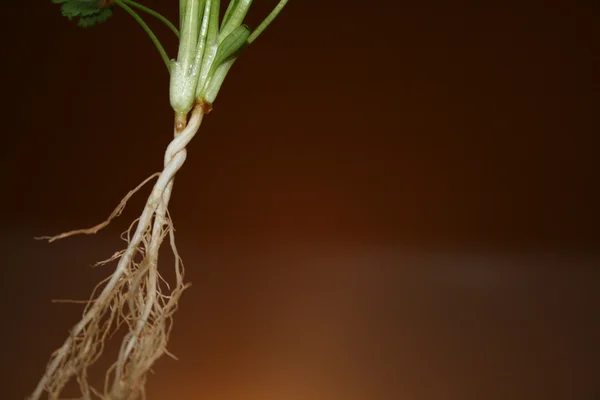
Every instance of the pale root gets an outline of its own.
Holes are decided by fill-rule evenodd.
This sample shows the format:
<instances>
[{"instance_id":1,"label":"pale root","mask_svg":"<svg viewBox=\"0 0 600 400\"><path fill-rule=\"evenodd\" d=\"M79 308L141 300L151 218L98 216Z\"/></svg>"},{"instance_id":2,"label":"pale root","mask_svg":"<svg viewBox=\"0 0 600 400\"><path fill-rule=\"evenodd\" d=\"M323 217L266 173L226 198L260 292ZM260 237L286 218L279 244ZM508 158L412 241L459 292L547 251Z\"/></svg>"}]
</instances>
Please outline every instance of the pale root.
<instances>
[{"instance_id":1,"label":"pale root","mask_svg":"<svg viewBox=\"0 0 600 400\"><path fill-rule=\"evenodd\" d=\"M150 177L135 189L128 193L106 221L92 228L68 232L52 237L43 237L51 241L77 234L94 234L122 212L128 199L153 177L158 177L141 215L130 227L126 234L127 249L118 252L103 263L119 260L114 272L95 288L79 322L71 329L70 334L61 347L53 353L45 372L29 400L38 400L46 391L50 400L57 400L68 382L76 377L83 400L92 400L92 395L107 400L131 400L145 397L145 383L147 374L156 360L168 352L166 348L172 324L172 316L176 309L180 295L187 286L183 280L184 270L175 243L173 224L168 213L168 206L176 173L181 168L187 157L186 146L199 130L204 113L201 107L195 107L185 128L176 125L175 137L166 149L163 171ZM102 354L107 337L123 326L127 328L117 360L106 373L105 384L102 392L88 384L88 370ZM158 271L159 248L167 234L175 259L175 282L172 289L162 278ZM102 287L100 294L95 298L95 293ZM169 293L164 293L164 286ZM131 234L135 224L135 232Z\"/></svg>"}]
</instances>

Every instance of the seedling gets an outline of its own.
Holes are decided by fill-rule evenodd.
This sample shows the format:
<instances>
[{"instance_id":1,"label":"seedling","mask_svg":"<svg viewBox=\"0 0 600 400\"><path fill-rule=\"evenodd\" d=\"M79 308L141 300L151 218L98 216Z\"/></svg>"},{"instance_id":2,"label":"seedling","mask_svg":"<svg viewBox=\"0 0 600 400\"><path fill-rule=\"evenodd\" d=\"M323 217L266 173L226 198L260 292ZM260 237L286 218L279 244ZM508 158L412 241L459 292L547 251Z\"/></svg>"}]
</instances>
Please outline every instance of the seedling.
<instances>
[{"instance_id":1,"label":"seedling","mask_svg":"<svg viewBox=\"0 0 600 400\"><path fill-rule=\"evenodd\" d=\"M123 235L128 246L108 259L97 264L117 263L115 271L95 288L79 322L73 326L64 344L53 353L44 374L29 399L38 400L46 392L49 399L57 400L69 382L76 380L83 399L126 400L144 398L147 375L154 363L164 354L171 355L167 349L173 314L176 310L179 298L188 285L184 281L184 268L176 247L173 224L168 211L175 176L186 160L186 147L198 131L205 114L210 112L228 72L246 48L255 41L286 5L287 0L280 0L278 4L258 27L253 30L243 23L253 0L230 0L223 18L219 23L220 0L179 0L179 21L174 24L157 12L131 0L51 0L61 6L62 14L82 27L91 27L108 20L117 9L123 10L134 18L149 36L163 60L170 76L170 103L174 112L174 137L164 153L164 170L151 176L126 195L106 221L94 227L66 232L56 236L39 238L53 241L78 234L93 234L103 228L122 212L129 198L147 183L156 178L155 184L140 216ZM106 340L122 327L127 331L121 343L118 358L106 372L103 390L92 387L88 380L88 370L102 355ZM172 61L156 36L137 11L150 15L166 25L179 39L177 58ZM167 236L175 258L175 282L168 285L158 272L159 249Z\"/></svg>"}]
</instances>

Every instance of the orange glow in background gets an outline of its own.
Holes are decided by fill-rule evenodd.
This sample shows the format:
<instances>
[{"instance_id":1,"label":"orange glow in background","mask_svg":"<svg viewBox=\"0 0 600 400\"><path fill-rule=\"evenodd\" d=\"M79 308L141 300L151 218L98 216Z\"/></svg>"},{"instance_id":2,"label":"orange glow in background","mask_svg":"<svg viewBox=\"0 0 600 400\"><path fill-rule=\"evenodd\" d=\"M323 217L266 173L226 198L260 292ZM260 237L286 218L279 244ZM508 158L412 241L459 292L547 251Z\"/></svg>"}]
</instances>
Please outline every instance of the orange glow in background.
<instances>
[{"instance_id":1,"label":"orange glow in background","mask_svg":"<svg viewBox=\"0 0 600 400\"><path fill-rule=\"evenodd\" d=\"M521 3L475 7L429 3L418 7L394 1L291 1L280 17L235 65L200 132L188 148L188 158L176 181L171 206L178 243L192 287L182 296L169 348L180 360L161 359L149 379L148 400L276 400L462 400L589 399L598 397L600 313L599 223L597 186L598 80L598 6L529 7ZM96 224L104 219L127 192L160 167L173 124L165 68L143 31L122 12L95 29L80 29L62 19L58 6L48 1L6 4L4 75L4 118L2 255L3 377L0 399L21 399L34 388L52 351L58 347L81 313L81 306L50 303L53 298L86 298L111 267L89 268L124 246L118 235L139 215L147 190L132 199L123 215L100 234L47 244L31 238ZM143 3L176 20L176 2L149 0ZM250 24L258 22L276 2L270 0L254 4ZM152 23L172 56L177 45L169 30ZM161 263L167 276L170 258L165 250Z\"/></svg>"}]
</instances>

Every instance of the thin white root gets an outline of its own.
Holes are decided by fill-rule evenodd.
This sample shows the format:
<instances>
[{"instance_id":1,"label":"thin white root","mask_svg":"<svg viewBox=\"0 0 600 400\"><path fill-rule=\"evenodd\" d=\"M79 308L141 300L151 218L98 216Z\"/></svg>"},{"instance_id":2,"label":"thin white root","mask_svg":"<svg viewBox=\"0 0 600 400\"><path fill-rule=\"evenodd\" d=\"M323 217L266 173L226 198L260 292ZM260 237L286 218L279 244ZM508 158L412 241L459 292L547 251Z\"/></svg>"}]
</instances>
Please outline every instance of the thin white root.
<instances>
[{"instance_id":1,"label":"thin white root","mask_svg":"<svg viewBox=\"0 0 600 400\"><path fill-rule=\"evenodd\" d=\"M69 336L61 347L53 354L44 374L29 400L38 400L45 391L51 400L57 400L68 382L76 377L83 400L91 400L93 395L106 400L129 400L145 398L145 386L146 376L155 361L164 354L169 354L166 348L172 325L172 316L177 308L178 299L187 286L183 283L184 269L175 245L173 224L167 212L175 175L187 158L186 146L198 131L203 117L202 109L198 107L193 110L188 124L170 143L165 153L164 168L154 186L132 236L130 235L131 227L127 234L128 247L123 251L118 252L111 258L120 260L113 274L95 288L94 292L104 285L99 295L94 300L94 294L85 309L82 318L71 330ZM102 354L106 338L112 335L123 325L127 326L128 332L123 339L118 359L107 372L103 394L88 384L88 370ZM175 285L168 295L163 293L161 276L158 272L158 258L160 246L168 234L170 238L171 248L175 256ZM47 239L51 241L81 233L95 233L104 227L122 211L128 199L154 175L128 194L105 222L89 229L72 231Z\"/></svg>"},{"instance_id":2,"label":"thin white root","mask_svg":"<svg viewBox=\"0 0 600 400\"><path fill-rule=\"evenodd\" d=\"M103 222L95 226L85 229L74 230L54 236L47 236L35 237L36 240L48 240L50 243L67 237L82 234L87 234L85 235L95 234L102 229L109 225L112 220L120 215L124 209L128 200L137 192L151 180L161 175L159 173L155 173L145 180L134 189L129 192L121 201L119 205L115 208L109 217Z\"/></svg>"}]
</instances>

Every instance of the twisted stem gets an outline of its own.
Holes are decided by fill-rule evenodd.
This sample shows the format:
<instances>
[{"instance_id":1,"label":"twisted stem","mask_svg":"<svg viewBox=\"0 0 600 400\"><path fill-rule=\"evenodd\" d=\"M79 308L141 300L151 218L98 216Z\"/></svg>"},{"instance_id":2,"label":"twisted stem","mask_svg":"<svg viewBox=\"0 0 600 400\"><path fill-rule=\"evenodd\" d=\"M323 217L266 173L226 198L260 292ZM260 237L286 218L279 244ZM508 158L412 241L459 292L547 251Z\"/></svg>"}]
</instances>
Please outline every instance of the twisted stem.
<instances>
[{"instance_id":1,"label":"twisted stem","mask_svg":"<svg viewBox=\"0 0 600 400\"><path fill-rule=\"evenodd\" d=\"M110 330L114 316L113 307L122 308L126 300L117 296L123 286L132 265L134 256L141 251L141 245L147 241L148 232L154 216L154 224L143 262L149 263L148 273L149 279L144 307L135 324L136 328L125 337L121 353L115 366L116 374L115 385L123 384L124 366L137 360L131 360L130 355L139 340L141 332L147 323L153 307L156 303L158 276L157 264L159 248L162 242L168 204L171 194L174 176L184 163L187 156L186 147L198 131L204 115L201 107L196 107L193 111L189 123L170 143L165 153L164 168L155 184L137 224L135 232L129 241L127 249L119 255L119 262L114 272L99 295L84 312L82 319L71 329L70 334L62 346L53 354L53 358L48 364L44 375L29 399L38 400L44 391L49 391L52 399L56 398L72 375L78 375L81 389L86 399L90 398L86 377L86 369L90 363L81 363L81 360L95 361L102 350L105 338ZM136 377L126 380L134 385L139 375L145 374L154 360L167 350L159 348L157 353L142 365L129 365L129 370L134 370ZM100 319L104 314L109 314L109 321L100 325ZM113 392L121 393L123 388L119 386L113 386ZM178 282L182 274L177 270ZM95 343L92 339L99 337L100 341ZM150 328L161 330L162 326ZM80 341L85 341L82 347ZM173 248L173 236L171 242Z\"/></svg>"}]
</instances>

